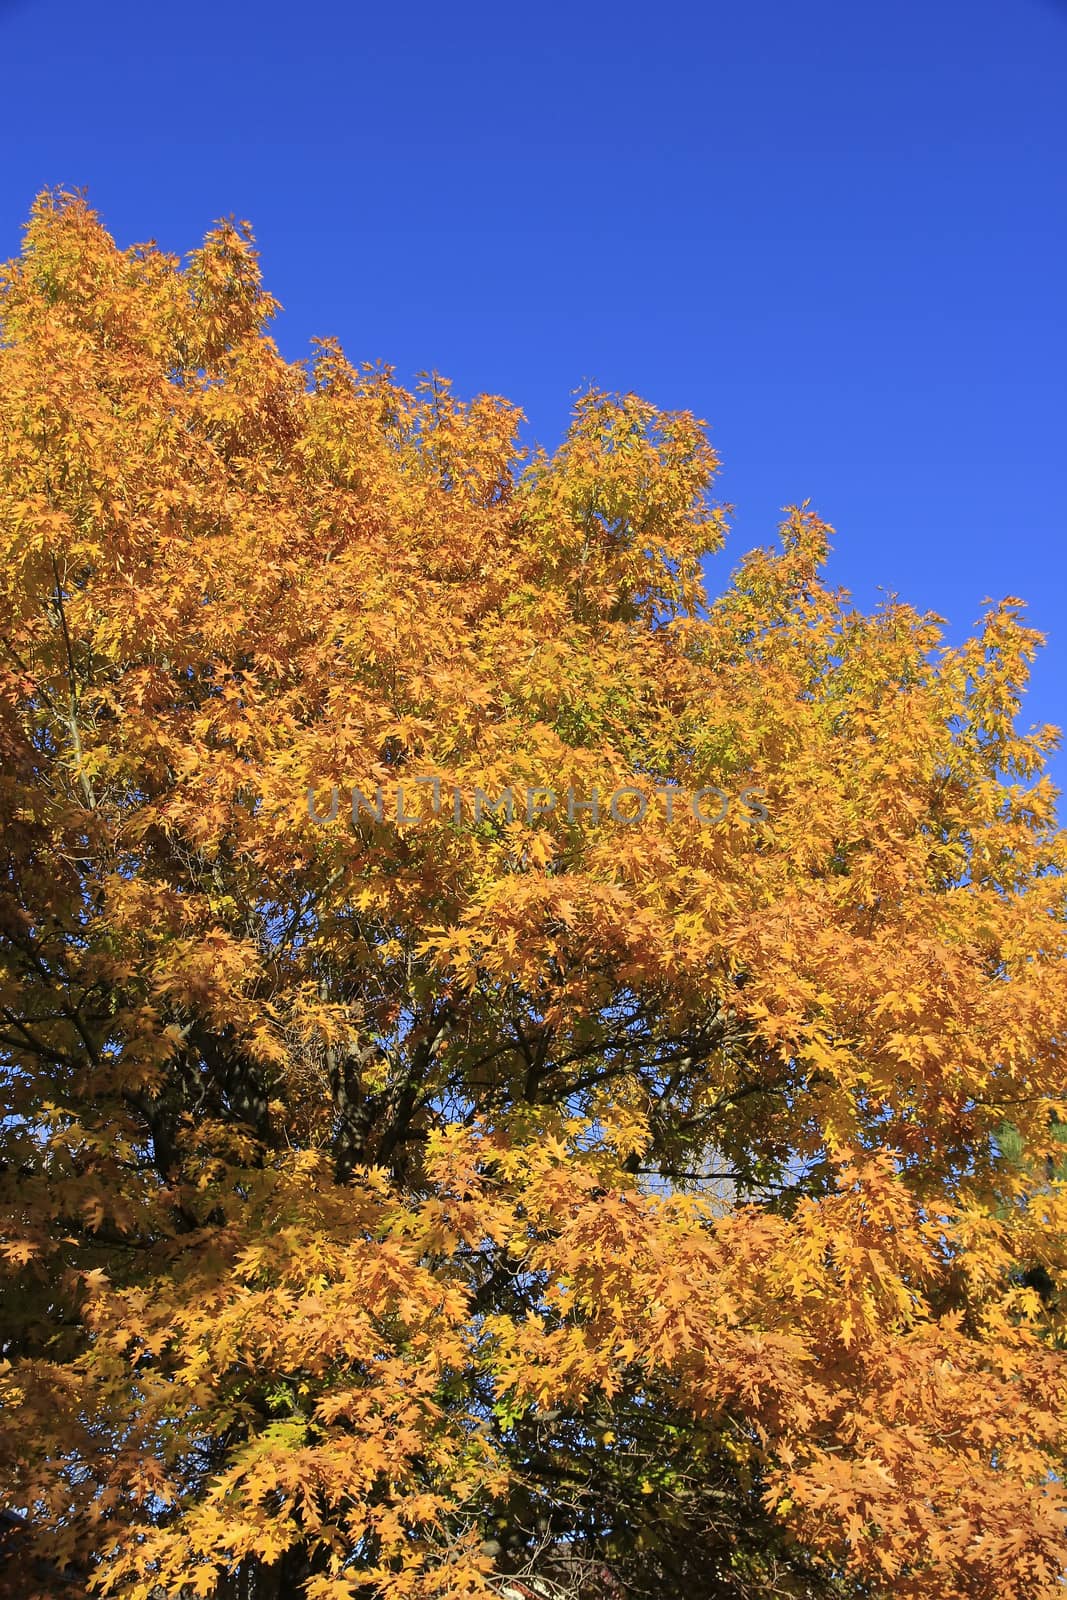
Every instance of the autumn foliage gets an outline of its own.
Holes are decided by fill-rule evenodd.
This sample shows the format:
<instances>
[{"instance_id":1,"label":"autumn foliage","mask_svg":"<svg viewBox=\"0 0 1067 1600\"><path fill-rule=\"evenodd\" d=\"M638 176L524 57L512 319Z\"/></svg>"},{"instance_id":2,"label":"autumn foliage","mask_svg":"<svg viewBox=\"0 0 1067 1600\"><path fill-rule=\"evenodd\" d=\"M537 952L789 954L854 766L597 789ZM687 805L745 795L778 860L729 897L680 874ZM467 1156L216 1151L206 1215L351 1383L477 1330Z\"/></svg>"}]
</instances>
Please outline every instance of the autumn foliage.
<instances>
[{"instance_id":1,"label":"autumn foliage","mask_svg":"<svg viewBox=\"0 0 1067 1600\"><path fill-rule=\"evenodd\" d=\"M521 451L518 410L493 396L462 404L435 379L411 392L323 340L307 364L281 358L247 227L220 225L185 265L152 246L120 251L81 199L43 196L0 298L0 1078L0 1492L24 1523L12 1594L62 1594L64 1575L110 1596L480 1600L518 1574L531 1592L599 1600L808 1597L1047 1600L1064 1592L1067 1219L1058 1133L1067 1116L1067 849L1043 763L1054 734L1016 729L1036 637L1007 599L961 648L902 602L863 616L821 580L829 530L803 507L709 599L701 574L726 525L708 493L717 463L698 421L625 397L586 393L557 452ZM412 787L417 826L389 813L398 781L438 778L443 790L638 788L649 803L632 825L579 810L473 816ZM711 827L659 791L760 788L766 821L733 806ZM386 814L314 820L333 786L387 794Z\"/></svg>"}]
</instances>

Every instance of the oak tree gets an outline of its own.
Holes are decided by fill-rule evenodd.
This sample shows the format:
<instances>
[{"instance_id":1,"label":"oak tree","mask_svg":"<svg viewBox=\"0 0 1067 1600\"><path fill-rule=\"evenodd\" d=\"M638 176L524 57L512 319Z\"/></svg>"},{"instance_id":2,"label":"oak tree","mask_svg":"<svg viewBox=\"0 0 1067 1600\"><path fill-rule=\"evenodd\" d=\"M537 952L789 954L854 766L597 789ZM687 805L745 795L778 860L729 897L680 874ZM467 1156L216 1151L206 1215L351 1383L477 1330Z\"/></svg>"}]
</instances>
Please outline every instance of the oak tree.
<instances>
[{"instance_id":1,"label":"oak tree","mask_svg":"<svg viewBox=\"0 0 1067 1600\"><path fill-rule=\"evenodd\" d=\"M1051 1600L1064 1581L1066 1217L1059 1132L1067 1119L1064 840L1044 764L1054 733L1019 730L1021 699L1038 640L1014 599L991 605L973 639L950 648L936 619L895 600L865 615L823 579L830 530L805 505L788 511L778 545L745 555L722 593L705 593L703 561L727 533L703 425L630 396L584 393L555 453L520 448L520 412L495 396L462 403L436 378L411 391L323 339L307 363L282 359L248 227L222 223L184 263L153 246L119 249L81 197L42 195L0 289L0 1217L0 1483L20 1544L12 1592L64 1593L64 1576L108 1596L446 1600L513 1594Z\"/></svg>"}]
</instances>

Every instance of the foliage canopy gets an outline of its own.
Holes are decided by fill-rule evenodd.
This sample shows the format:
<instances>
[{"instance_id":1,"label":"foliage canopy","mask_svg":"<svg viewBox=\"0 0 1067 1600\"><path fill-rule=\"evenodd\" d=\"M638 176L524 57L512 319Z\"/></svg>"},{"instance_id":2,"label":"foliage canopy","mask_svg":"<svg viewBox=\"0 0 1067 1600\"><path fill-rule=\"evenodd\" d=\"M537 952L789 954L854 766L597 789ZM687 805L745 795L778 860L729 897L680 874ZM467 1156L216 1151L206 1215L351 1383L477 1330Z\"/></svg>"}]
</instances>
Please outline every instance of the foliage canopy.
<instances>
[{"instance_id":1,"label":"foliage canopy","mask_svg":"<svg viewBox=\"0 0 1067 1600\"><path fill-rule=\"evenodd\" d=\"M560 450L522 455L516 408L492 396L462 404L436 379L412 393L323 340L307 365L281 359L248 228L220 225L185 265L152 246L120 251L81 198L42 196L0 299L0 1064L7 1112L0 1126L0 1475L42 1558L119 1597L306 1594L308 1600L478 1600L511 1574L587 1596L1052 1598L1067 1562L1061 1482L1067 1433L1063 1284L1067 1213L1057 1165L1066 1094L1065 847L1043 761L1055 735L1015 727L1036 637L1008 599L961 648L945 647L936 620L895 601L865 616L821 580L829 530L804 506L709 599L701 559L725 539L725 515L708 497L717 461L697 420L626 397L584 394ZM453 815L447 796L513 786L647 793L644 820L618 825L587 810ZM316 822L306 792L393 792L406 779L418 827L367 811ZM711 827L657 789L762 790L765 822L734 805Z\"/></svg>"}]
</instances>

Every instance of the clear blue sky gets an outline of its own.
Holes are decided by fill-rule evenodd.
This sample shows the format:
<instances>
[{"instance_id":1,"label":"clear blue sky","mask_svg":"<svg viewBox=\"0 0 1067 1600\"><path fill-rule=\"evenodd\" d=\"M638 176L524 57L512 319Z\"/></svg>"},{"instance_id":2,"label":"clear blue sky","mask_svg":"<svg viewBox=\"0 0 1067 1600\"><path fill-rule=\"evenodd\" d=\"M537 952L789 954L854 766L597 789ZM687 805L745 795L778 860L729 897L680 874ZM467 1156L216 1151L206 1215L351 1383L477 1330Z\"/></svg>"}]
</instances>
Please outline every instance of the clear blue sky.
<instances>
[{"instance_id":1,"label":"clear blue sky","mask_svg":"<svg viewBox=\"0 0 1067 1600\"><path fill-rule=\"evenodd\" d=\"M1020 594L1051 641L1038 666L1026 720L1067 723L1067 269L1067 4L1056 0L693 0L689 3L363 3L189 0L177 9L147 0L0 0L1 122L0 255L13 254L33 194L45 185L83 186L121 244L150 239L184 253L221 214L251 219L260 242L267 283L286 308L275 331L287 356L304 356L311 335L337 334L353 359L386 359L405 380L430 367L452 377L459 393L502 392L525 408L531 436L551 446L562 435L571 392L588 379L706 417L724 464L719 493L737 507L727 567L746 547L772 538L782 505L807 497L838 530L830 576L872 606L880 586L947 617L955 639L973 624L985 595Z\"/></svg>"}]
</instances>

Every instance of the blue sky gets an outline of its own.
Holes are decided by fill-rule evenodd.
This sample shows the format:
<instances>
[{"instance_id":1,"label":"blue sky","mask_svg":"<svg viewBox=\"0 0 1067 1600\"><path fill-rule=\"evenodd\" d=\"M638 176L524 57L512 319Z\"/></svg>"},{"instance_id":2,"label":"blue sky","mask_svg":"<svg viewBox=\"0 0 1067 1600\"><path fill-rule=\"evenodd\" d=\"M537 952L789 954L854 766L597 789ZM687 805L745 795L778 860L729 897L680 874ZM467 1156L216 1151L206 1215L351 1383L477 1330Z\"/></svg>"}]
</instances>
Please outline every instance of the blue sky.
<instances>
[{"instance_id":1,"label":"blue sky","mask_svg":"<svg viewBox=\"0 0 1067 1600\"><path fill-rule=\"evenodd\" d=\"M837 530L830 576L870 607L884 588L946 617L954 640L970 629L986 596L1021 595L1048 636L1024 720L1067 723L1067 316L1067 0L803 0L740 0L634 6L606 3L339 5L332 0L155 6L142 1L0 0L1 61L0 256L14 253L33 194L46 185L83 186L121 244L155 238L169 250L188 251L218 215L249 218L260 240L267 285L286 307L275 332L286 355L304 356L310 336L337 334L353 359L386 359L406 381L425 368L451 376L459 393L502 392L526 410L530 438L557 443L574 389L589 380L704 416L724 463L718 492L737 507L722 576L745 548L772 538L784 504L808 497ZM1067 786L1067 756L1053 770Z\"/></svg>"}]
</instances>

